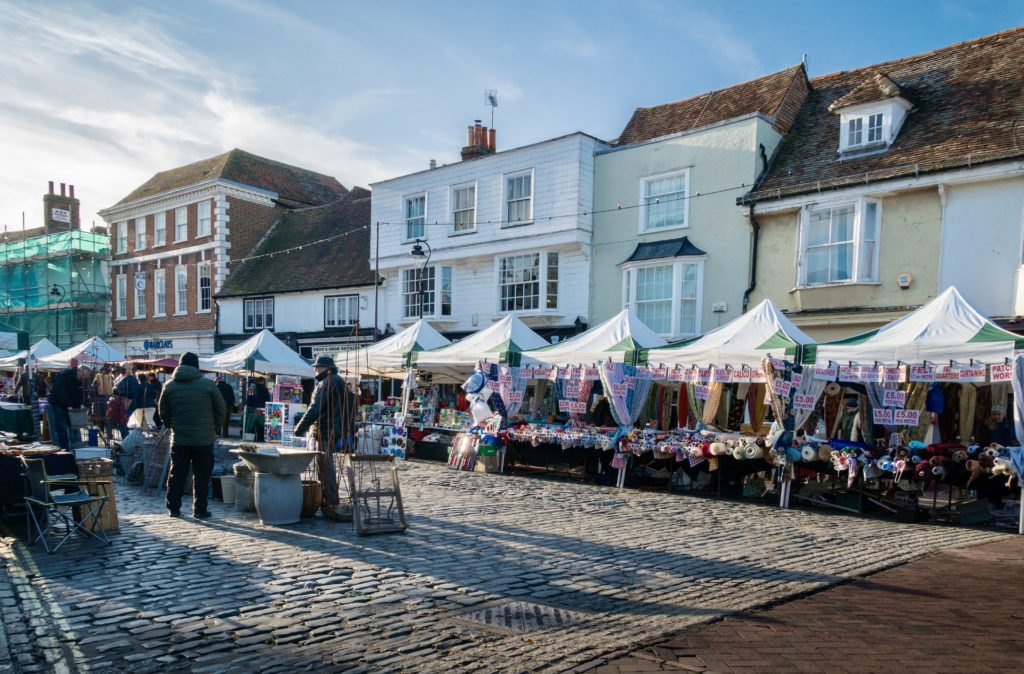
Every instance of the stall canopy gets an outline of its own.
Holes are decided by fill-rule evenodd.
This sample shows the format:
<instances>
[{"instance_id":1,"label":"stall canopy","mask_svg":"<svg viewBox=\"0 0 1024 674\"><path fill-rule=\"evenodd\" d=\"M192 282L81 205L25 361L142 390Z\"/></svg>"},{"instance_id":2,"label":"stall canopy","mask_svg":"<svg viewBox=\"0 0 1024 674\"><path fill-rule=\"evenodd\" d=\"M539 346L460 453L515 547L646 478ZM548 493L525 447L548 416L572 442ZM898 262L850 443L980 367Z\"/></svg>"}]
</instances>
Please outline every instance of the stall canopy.
<instances>
[{"instance_id":1,"label":"stall canopy","mask_svg":"<svg viewBox=\"0 0 1024 674\"><path fill-rule=\"evenodd\" d=\"M344 373L373 377L404 378L410 354L446 346L451 343L426 321L422 319L400 332L370 346L338 353L335 360L340 370Z\"/></svg>"},{"instance_id":2,"label":"stall canopy","mask_svg":"<svg viewBox=\"0 0 1024 674\"><path fill-rule=\"evenodd\" d=\"M610 319L586 331L567 340L538 349L525 352L524 356L537 361L555 366L567 366L583 364L593 364L599 361L619 361L631 365L635 364L637 355L641 349L665 346L666 342L649 328L630 310L626 309Z\"/></svg>"},{"instance_id":3,"label":"stall canopy","mask_svg":"<svg viewBox=\"0 0 1024 674\"><path fill-rule=\"evenodd\" d=\"M461 383L475 368L478 362L482 360L500 364L519 365L531 360L523 357L523 352L547 346L548 342L534 332L514 315L508 315L492 325L460 340L434 350L411 353L410 361L417 369L435 374L435 381Z\"/></svg>"},{"instance_id":4,"label":"stall canopy","mask_svg":"<svg viewBox=\"0 0 1024 674\"><path fill-rule=\"evenodd\" d=\"M15 351L29 349L29 333L4 323L0 323L0 349L7 351Z\"/></svg>"},{"instance_id":5,"label":"stall canopy","mask_svg":"<svg viewBox=\"0 0 1024 674\"><path fill-rule=\"evenodd\" d=\"M1024 338L999 327L978 311L965 300L955 287L951 286L930 302L903 317L880 328L844 339L819 344L805 349L803 362L823 367L833 363L877 364L881 366L896 367L901 363L946 362L992 364L1005 364L1019 351L1024 351Z\"/></svg>"},{"instance_id":6,"label":"stall canopy","mask_svg":"<svg viewBox=\"0 0 1024 674\"><path fill-rule=\"evenodd\" d=\"M813 343L812 339L785 317L773 302L767 299L734 320L699 337L671 344L663 348L647 349L640 356L649 363L686 366L746 368L757 369L762 367L763 359L768 356L795 359L797 355L797 349Z\"/></svg>"},{"instance_id":7,"label":"stall canopy","mask_svg":"<svg viewBox=\"0 0 1024 674\"><path fill-rule=\"evenodd\" d=\"M30 353L37 360L51 356L60 352L60 349L47 339L43 338L29 349L23 350L16 353L0 359L0 369L13 369L20 366Z\"/></svg>"},{"instance_id":8,"label":"stall canopy","mask_svg":"<svg viewBox=\"0 0 1024 674\"><path fill-rule=\"evenodd\" d=\"M68 349L38 360L37 365L39 369L48 370L57 370L69 367L72 359L77 360L79 365L94 365L110 363L117 363L125 360L124 354L112 347L99 337L92 337Z\"/></svg>"},{"instance_id":9,"label":"stall canopy","mask_svg":"<svg viewBox=\"0 0 1024 674\"><path fill-rule=\"evenodd\" d=\"M309 377L313 376L310 362L303 358L269 331L265 329L244 342L212 356L200 359L200 369L206 371L242 374L252 371L264 374L276 374Z\"/></svg>"}]
</instances>

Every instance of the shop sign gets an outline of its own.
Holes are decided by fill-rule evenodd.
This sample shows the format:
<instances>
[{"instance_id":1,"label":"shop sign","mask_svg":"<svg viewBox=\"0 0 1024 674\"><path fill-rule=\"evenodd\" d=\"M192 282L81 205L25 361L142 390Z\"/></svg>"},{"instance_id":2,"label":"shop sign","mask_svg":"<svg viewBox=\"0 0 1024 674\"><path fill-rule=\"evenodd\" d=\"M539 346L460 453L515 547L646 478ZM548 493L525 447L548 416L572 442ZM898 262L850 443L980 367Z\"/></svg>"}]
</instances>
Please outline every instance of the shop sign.
<instances>
[{"instance_id":1,"label":"shop sign","mask_svg":"<svg viewBox=\"0 0 1024 674\"><path fill-rule=\"evenodd\" d=\"M676 381L680 382L684 380L687 371L679 367L677 367L668 371L667 378L670 381Z\"/></svg>"},{"instance_id":2,"label":"shop sign","mask_svg":"<svg viewBox=\"0 0 1024 674\"><path fill-rule=\"evenodd\" d=\"M774 381L772 386L772 390L775 395L781 397L788 397L792 389L792 384L788 381L779 378Z\"/></svg>"},{"instance_id":3,"label":"shop sign","mask_svg":"<svg viewBox=\"0 0 1024 674\"><path fill-rule=\"evenodd\" d=\"M936 371L935 376L935 382L955 382L960 381L960 371L959 367L951 366L943 366Z\"/></svg>"},{"instance_id":4,"label":"shop sign","mask_svg":"<svg viewBox=\"0 0 1024 674\"><path fill-rule=\"evenodd\" d=\"M803 377L802 373L798 372L792 372L790 381L794 387L799 386L802 382Z\"/></svg>"},{"instance_id":5,"label":"shop sign","mask_svg":"<svg viewBox=\"0 0 1024 674\"><path fill-rule=\"evenodd\" d=\"M784 369L786 366L786 361L781 359L775 358L770 358L769 360L773 367L777 369Z\"/></svg>"},{"instance_id":6,"label":"shop sign","mask_svg":"<svg viewBox=\"0 0 1024 674\"><path fill-rule=\"evenodd\" d=\"M697 399L703 400L707 400L709 396L709 387L705 385L699 384L694 387L695 395Z\"/></svg>"},{"instance_id":7,"label":"shop sign","mask_svg":"<svg viewBox=\"0 0 1024 674\"><path fill-rule=\"evenodd\" d=\"M756 369L751 371L751 383L765 383L767 379L765 374L762 369Z\"/></svg>"},{"instance_id":8,"label":"shop sign","mask_svg":"<svg viewBox=\"0 0 1024 674\"><path fill-rule=\"evenodd\" d=\"M154 350L169 350L173 348L173 340L145 340L143 343L143 349L147 351Z\"/></svg>"},{"instance_id":9,"label":"shop sign","mask_svg":"<svg viewBox=\"0 0 1024 674\"><path fill-rule=\"evenodd\" d=\"M838 366L829 364L828 366L822 367L815 367L813 377L818 380L835 381L838 375Z\"/></svg>"},{"instance_id":10,"label":"shop sign","mask_svg":"<svg viewBox=\"0 0 1024 674\"><path fill-rule=\"evenodd\" d=\"M859 381L877 383L882 381L882 377L883 375L881 367L873 366L861 366L859 369Z\"/></svg>"},{"instance_id":11,"label":"shop sign","mask_svg":"<svg viewBox=\"0 0 1024 674\"><path fill-rule=\"evenodd\" d=\"M698 371L698 379L702 382L706 382L710 381L711 377L711 368L706 369L700 368Z\"/></svg>"},{"instance_id":12,"label":"shop sign","mask_svg":"<svg viewBox=\"0 0 1024 674\"><path fill-rule=\"evenodd\" d=\"M860 381L860 372L858 367L848 366L843 366L839 368L839 381L849 381L851 382Z\"/></svg>"},{"instance_id":13,"label":"shop sign","mask_svg":"<svg viewBox=\"0 0 1024 674\"><path fill-rule=\"evenodd\" d=\"M57 208L51 208L51 216L54 221L67 223L71 223L71 213L69 210Z\"/></svg>"},{"instance_id":14,"label":"shop sign","mask_svg":"<svg viewBox=\"0 0 1024 674\"><path fill-rule=\"evenodd\" d=\"M1002 365L994 365L990 366L990 382L996 382L1011 381L1013 373L1013 366L1008 364L1004 364Z\"/></svg>"},{"instance_id":15,"label":"shop sign","mask_svg":"<svg viewBox=\"0 0 1024 674\"><path fill-rule=\"evenodd\" d=\"M911 382L930 382L935 381L935 368L927 365L915 365L910 367L910 371L909 378Z\"/></svg>"},{"instance_id":16,"label":"shop sign","mask_svg":"<svg viewBox=\"0 0 1024 674\"><path fill-rule=\"evenodd\" d=\"M747 369L742 369L738 370L731 370L732 378L733 382L741 383L750 382L751 378L751 371Z\"/></svg>"},{"instance_id":17,"label":"shop sign","mask_svg":"<svg viewBox=\"0 0 1024 674\"><path fill-rule=\"evenodd\" d=\"M987 379L986 375L985 366L979 367L962 368L959 373L959 381L964 382L984 383Z\"/></svg>"},{"instance_id":18,"label":"shop sign","mask_svg":"<svg viewBox=\"0 0 1024 674\"><path fill-rule=\"evenodd\" d=\"M691 368L686 371L686 381L693 383L700 383L700 373L699 369L695 368Z\"/></svg>"},{"instance_id":19,"label":"shop sign","mask_svg":"<svg viewBox=\"0 0 1024 674\"><path fill-rule=\"evenodd\" d=\"M594 367L587 367L584 371L584 378L588 380L595 380L599 379L599 372L598 368Z\"/></svg>"},{"instance_id":20,"label":"shop sign","mask_svg":"<svg viewBox=\"0 0 1024 674\"><path fill-rule=\"evenodd\" d=\"M873 420L874 424L887 425L894 425L894 410L882 408L873 408Z\"/></svg>"},{"instance_id":21,"label":"shop sign","mask_svg":"<svg viewBox=\"0 0 1024 674\"><path fill-rule=\"evenodd\" d=\"M718 383L730 383L732 380L731 371L727 369L714 368L712 374L712 381Z\"/></svg>"},{"instance_id":22,"label":"shop sign","mask_svg":"<svg viewBox=\"0 0 1024 674\"><path fill-rule=\"evenodd\" d=\"M920 414L920 410L895 409L897 410L892 410L894 417L893 421L894 425L916 426L919 424Z\"/></svg>"},{"instance_id":23,"label":"shop sign","mask_svg":"<svg viewBox=\"0 0 1024 674\"><path fill-rule=\"evenodd\" d=\"M643 380L650 380L654 378L649 368L645 367L638 367L636 371L636 379Z\"/></svg>"},{"instance_id":24,"label":"shop sign","mask_svg":"<svg viewBox=\"0 0 1024 674\"><path fill-rule=\"evenodd\" d=\"M795 394L793 401L793 405L794 409L814 411L816 404L816 399L814 395L804 394Z\"/></svg>"},{"instance_id":25,"label":"shop sign","mask_svg":"<svg viewBox=\"0 0 1024 674\"><path fill-rule=\"evenodd\" d=\"M882 402L883 406L889 408L905 408L906 404L906 391L888 390L884 390Z\"/></svg>"},{"instance_id":26,"label":"shop sign","mask_svg":"<svg viewBox=\"0 0 1024 674\"><path fill-rule=\"evenodd\" d=\"M902 383L906 382L906 370L905 366L899 366L895 367L883 367L883 381L886 383Z\"/></svg>"}]
</instances>

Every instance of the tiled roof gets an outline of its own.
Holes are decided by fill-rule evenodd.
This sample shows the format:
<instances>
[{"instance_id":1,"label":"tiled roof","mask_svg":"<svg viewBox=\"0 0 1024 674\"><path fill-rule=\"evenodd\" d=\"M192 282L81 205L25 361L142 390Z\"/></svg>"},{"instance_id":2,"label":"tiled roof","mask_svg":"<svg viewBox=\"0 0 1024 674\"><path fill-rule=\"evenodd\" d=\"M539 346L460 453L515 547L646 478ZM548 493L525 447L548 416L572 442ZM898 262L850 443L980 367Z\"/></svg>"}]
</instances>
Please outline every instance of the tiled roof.
<instances>
[{"instance_id":1,"label":"tiled roof","mask_svg":"<svg viewBox=\"0 0 1024 674\"><path fill-rule=\"evenodd\" d=\"M697 247L685 236L680 238L657 241L639 243L630 257L625 260L623 264L633 262L655 259L669 258L683 256L703 256L707 253Z\"/></svg>"},{"instance_id":2,"label":"tiled roof","mask_svg":"<svg viewBox=\"0 0 1024 674\"><path fill-rule=\"evenodd\" d=\"M205 181L219 178L278 193L280 201L287 206L323 205L345 194L346 190L335 178L308 170L261 157L238 149L234 149L226 153L187 165L160 172L122 199L117 205L123 204Z\"/></svg>"},{"instance_id":3,"label":"tiled roof","mask_svg":"<svg viewBox=\"0 0 1024 674\"><path fill-rule=\"evenodd\" d=\"M861 69L830 74L812 80L810 95L761 184L738 201L746 203L895 178L966 167L986 162L1024 157L1024 28L1017 28L930 52ZM841 159L838 155L840 117L828 110L836 102L848 98L877 72L884 72L914 104L892 144L885 151Z\"/></svg>"},{"instance_id":4,"label":"tiled roof","mask_svg":"<svg viewBox=\"0 0 1024 674\"><path fill-rule=\"evenodd\" d=\"M356 187L349 195L323 206L297 210L285 214L250 255L259 257L232 266L228 279L217 296L258 295L368 285L372 285L374 276L369 264L370 246L370 191ZM268 255L298 246L304 247L287 253ZM325 242L321 240L352 232Z\"/></svg>"},{"instance_id":5,"label":"tiled roof","mask_svg":"<svg viewBox=\"0 0 1024 674\"><path fill-rule=\"evenodd\" d=\"M745 115L758 112L775 119L791 91L798 96L805 90L806 76L802 65L798 64L787 69L746 82L671 103L650 107L637 108L614 145L626 145L706 126Z\"/></svg>"},{"instance_id":6,"label":"tiled roof","mask_svg":"<svg viewBox=\"0 0 1024 674\"><path fill-rule=\"evenodd\" d=\"M863 82L855 87L847 94L832 102L827 110L831 112L862 103L874 102L896 97L902 97L903 93L899 85L882 72L876 72L866 77Z\"/></svg>"}]
</instances>

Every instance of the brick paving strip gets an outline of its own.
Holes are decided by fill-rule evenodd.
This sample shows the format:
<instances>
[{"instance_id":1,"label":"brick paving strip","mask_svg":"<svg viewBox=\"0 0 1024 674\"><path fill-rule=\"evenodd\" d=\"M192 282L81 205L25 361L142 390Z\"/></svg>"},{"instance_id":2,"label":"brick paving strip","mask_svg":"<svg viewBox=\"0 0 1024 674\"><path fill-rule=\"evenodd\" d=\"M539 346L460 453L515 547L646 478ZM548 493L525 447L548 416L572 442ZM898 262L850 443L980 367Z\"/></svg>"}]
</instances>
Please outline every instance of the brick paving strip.
<instances>
[{"instance_id":1,"label":"brick paving strip","mask_svg":"<svg viewBox=\"0 0 1024 674\"><path fill-rule=\"evenodd\" d=\"M401 481L410 528L406 534L359 538L345 525L315 519L285 528L263 527L255 517L215 504L210 522L167 518L160 499L119 486L118 500L122 529L111 548L75 542L52 556L4 538L0 549L0 603L9 656L0 647L0 670L92 672L591 671L607 665L609 655L671 638L687 628L726 616L745 617L758 607L849 580L938 551L1008 539L994 532L896 523L735 503L516 477L457 473L438 465L411 462L401 467ZM555 626L513 631L474 623L481 615L510 615L510 605L526 611L516 625L542 623L545 615L566 619ZM639 668L663 668L656 651L645 651ZM673 650L676 664L705 667L707 660L680 661ZM890 634L890 640L902 644L915 637ZM948 569L945 574L967 572L985 579L985 572Z\"/></svg>"},{"instance_id":2,"label":"brick paving strip","mask_svg":"<svg viewBox=\"0 0 1024 674\"><path fill-rule=\"evenodd\" d=\"M994 543L938 552L895 568L740 617L728 617L708 625L695 627L669 639L636 650L594 669L595 674L629 674L637 672L863 672L906 671L971 673L1024 671L1024 538L1017 537Z\"/></svg>"}]
</instances>

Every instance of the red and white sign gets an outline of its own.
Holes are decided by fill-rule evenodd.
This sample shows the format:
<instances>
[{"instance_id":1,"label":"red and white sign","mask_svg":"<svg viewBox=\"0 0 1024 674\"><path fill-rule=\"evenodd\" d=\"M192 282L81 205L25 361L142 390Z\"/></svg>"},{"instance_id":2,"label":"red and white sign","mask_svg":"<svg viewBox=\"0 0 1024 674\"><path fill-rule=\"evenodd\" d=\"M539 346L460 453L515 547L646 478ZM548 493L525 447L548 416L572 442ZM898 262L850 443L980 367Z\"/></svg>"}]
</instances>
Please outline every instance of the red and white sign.
<instances>
[{"instance_id":1,"label":"red and white sign","mask_svg":"<svg viewBox=\"0 0 1024 674\"><path fill-rule=\"evenodd\" d=\"M694 388L696 398L703 400L707 400L709 395L709 387L705 385L697 384Z\"/></svg>"},{"instance_id":2,"label":"red and white sign","mask_svg":"<svg viewBox=\"0 0 1024 674\"><path fill-rule=\"evenodd\" d=\"M658 380L665 380L667 376L667 368L664 366L660 366L652 369L652 375L653 379Z\"/></svg>"},{"instance_id":3,"label":"red and white sign","mask_svg":"<svg viewBox=\"0 0 1024 674\"><path fill-rule=\"evenodd\" d=\"M906 405L906 391L888 390L884 390L882 402L884 407L891 408L904 408Z\"/></svg>"},{"instance_id":4,"label":"red and white sign","mask_svg":"<svg viewBox=\"0 0 1024 674\"><path fill-rule=\"evenodd\" d=\"M770 358L769 360L772 365L777 369L783 369L786 365L786 361L781 359L775 358Z\"/></svg>"},{"instance_id":5,"label":"red and white sign","mask_svg":"<svg viewBox=\"0 0 1024 674\"><path fill-rule=\"evenodd\" d=\"M636 371L636 380L650 380L654 378L650 369L646 367L638 367Z\"/></svg>"},{"instance_id":6,"label":"red and white sign","mask_svg":"<svg viewBox=\"0 0 1024 674\"><path fill-rule=\"evenodd\" d=\"M815 396L804 394L796 394L793 399L793 407L796 409L814 411L816 402Z\"/></svg>"},{"instance_id":7,"label":"red and white sign","mask_svg":"<svg viewBox=\"0 0 1024 674\"><path fill-rule=\"evenodd\" d=\"M926 365L915 365L910 367L909 380L912 382L930 382L935 381L935 371L934 367Z\"/></svg>"},{"instance_id":8,"label":"red and white sign","mask_svg":"<svg viewBox=\"0 0 1024 674\"><path fill-rule=\"evenodd\" d=\"M790 380L793 386L799 386L802 382L803 377L802 373L796 372L792 372Z\"/></svg>"},{"instance_id":9,"label":"red and white sign","mask_svg":"<svg viewBox=\"0 0 1024 674\"><path fill-rule=\"evenodd\" d=\"M849 366L843 366L839 368L839 373L838 375L839 381L853 382L860 381L860 371L859 367Z\"/></svg>"},{"instance_id":10,"label":"red and white sign","mask_svg":"<svg viewBox=\"0 0 1024 674\"><path fill-rule=\"evenodd\" d=\"M766 383L767 379L766 375L762 369L755 369L751 371L751 383Z\"/></svg>"},{"instance_id":11,"label":"red and white sign","mask_svg":"<svg viewBox=\"0 0 1024 674\"><path fill-rule=\"evenodd\" d=\"M886 425L893 425L894 415L894 410L882 408L873 408L873 421L875 424Z\"/></svg>"},{"instance_id":12,"label":"red and white sign","mask_svg":"<svg viewBox=\"0 0 1024 674\"><path fill-rule=\"evenodd\" d=\"M972 367L962 368L960 371L959 381L966 382L983 383L987 381L987 374L984 366Z\"/></svg>"},{"instance_id":13,"label":"red and white sign","mask_svg":"<svg viewBox=\"0 0 1024 674\"><path fill-rule=\"evenodd\" d=\"M831 365L824 367L815 367L813 377L818 380L835 381L838 375L838 366L829 364Z\"/></svg>"},{"instance_id":14,"label":"red and white sign","mask_svg":"<svg viewBox=\"0 0 1024 674\"><path fill-rule=\"evenodd\" d=\"M957 367L947 366L943 366L937 370L935 374L935 382L953 382L960 381L960 369Z\"/></svg>"},{"instance_id":15,"label":"red and white sign","mask_svg":"<svg viewBox=\"0 0 1024 674\"><path fill-rule=\"evenodd\" d=\"M1004 364L1002 365L994 365L990 366L990 381L995 382L1012 381L1013 371L1013 366L1008 364Z\"/></svg>"},{"instance_id":16,"label":"red and white sign","mask_svg":"<svg viewBox=\"0 0 1024 674\"><path fill-rule=\"evenodd\" d=\"M894 425L898 425L915 426L919 424L920 416L920 410L915 410L898 409L893 411L894 419Z\"/></svg>"},{"instance_id":17,"label":"red and white sign","mask_svg":"<svg viewBox=\"0 0 1024 674\"><path fill-rule=\"evenodd\" d=\"M751 370L747 369L740 369L738 370L732 370L732 382L742 383L751 382Z\"/></svg>"},{"instance_id":18,"label":"red and white sign","mask_svg":"<svg viewBox=\"0 0 1024 674\"><path fill-rule=\"evenodd\" d=\"M781 379L775 379L772 386L773 393L777 396L784 397L788 397L792 389L792 384L788 381Z\"/></svg>"},{"instance_id":19,"label":"red and white sign","mask_svg":"<svg viewBox=\"0 0 1024 674\"><path fill-rule=\"evenodd\" d=\"M861 366L859 369L859 381L866 382L878 383L882 381L883 373L883 368L874 366Z\"/></svg>"},{"instance_id":20,"label":"red and white sign","mask_svg":"<svg viewBox=\"0 0 1024 674\"><path fill-rule=\"evenodd\" d=\"M587 380L599 380L599 369L592 367L587 367L584 371L584 378Z\"/></svg>"},{"instance_id":21,"label":"red and white sign","mask_svg":"<svg viewBox=\"0 0 1024 674\"><path fill-rule=\"evenodd\" d=\"M883 381L886 383L903 383L907 381L906 366L898 366L896 367L883 367Z\"/></svg>"},{"instance_id":22,"label":"red and white sign","mask_svg":"<svg viewBox=\"0 0 1024 674\"><path fill-rule=\"evenodd\" d=\"M710 381L711 377L711 370L709 367L708 369L700 368L698 371L698 380L702 382L706 382Z\"/></svg>"},{"instance_id":23,"label":"red and white sign","mask_svg":"<svg viewBox=\"0 0 1024 674\"><path fill-rule=\"evenodd\" d=\"M719 383L729 383L733 381L731 371L727 369L713 368L712 381Z\"/></svg>"},{"instance_id":24,"label":"red and white sign","mask_svg":"<svg viewBox=\"0 0 1024 674\"><path fill-rule=\"evenodd\" d=\"M667 378L670 381L684 381L685 375L687 371L677 367L672 369L668 371Z\"/></svg>"}]
</instances>

